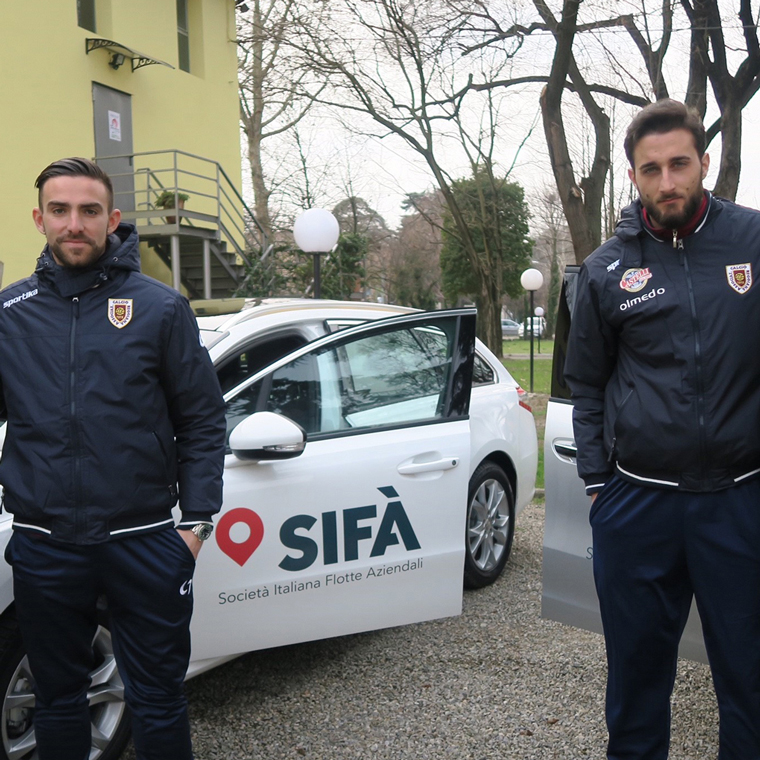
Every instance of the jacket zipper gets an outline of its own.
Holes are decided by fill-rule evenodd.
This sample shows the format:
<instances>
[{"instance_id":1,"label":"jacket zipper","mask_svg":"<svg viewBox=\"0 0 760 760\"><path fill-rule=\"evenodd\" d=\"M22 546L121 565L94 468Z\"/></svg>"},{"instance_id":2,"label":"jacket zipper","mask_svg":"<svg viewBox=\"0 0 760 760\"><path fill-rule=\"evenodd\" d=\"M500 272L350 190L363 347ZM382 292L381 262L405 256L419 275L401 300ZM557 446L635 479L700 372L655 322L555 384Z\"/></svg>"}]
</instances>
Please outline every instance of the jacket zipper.
<instances>
[{"instance_id":1,"label":"jacket zipper","mask_svg":"<svg viewBox=\"0 0 760 760\"><path fill-rule=\"evenodd\" d=\"M80 504L81 500L81 445L77 417L77 408L76 391L77 387L76 350L77 326L79 315L79 298L75 296L72 300L72 314L70 336L70 350L69 361L70 365L69 380L70 402L70 413L74 454L74 505ZM80 536L81 528L81 510L75 509L76 536Z\"/></svg>"},{"instance_id":2,"label":"jacket zipper","mask_svg":"<svg viewBox=\"0 0 760 760\"><path fill-rule=\"evenodd\" d=\"M681 239L678 244L682 264L685 272L688 290L694 336L695 352L695 371L697 391L697 404L700 462L703 466L706 461L704 398L701 341L700 336L700 330L692 279L689 264L689 258L686 254L684 243ZM676 234L674 230L674 244Z\"/></svg>"}]
</instances>

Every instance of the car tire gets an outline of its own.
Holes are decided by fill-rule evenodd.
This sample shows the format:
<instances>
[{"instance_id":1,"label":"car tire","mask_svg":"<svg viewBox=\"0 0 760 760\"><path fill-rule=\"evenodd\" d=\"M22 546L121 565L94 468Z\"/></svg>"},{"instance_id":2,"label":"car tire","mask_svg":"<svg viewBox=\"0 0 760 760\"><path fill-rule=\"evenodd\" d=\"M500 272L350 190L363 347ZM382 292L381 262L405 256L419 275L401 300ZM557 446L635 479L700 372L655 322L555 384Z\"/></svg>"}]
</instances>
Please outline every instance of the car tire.
<instances>
[{"instance_id":1,"label":"car tire","mask_svg":"<svg viewBox=\"0 0 760 760\"><path fill-rule=\"evenodd\" d=\"M471 589L481 588L491 584L499 577L509 557L513 540L515 511L512 487L504 471L494 462L482 462L471 477L469 488L466 526L464 586Z\"/></svg>"},{"instance_id":2,"label":"car tire","mask_svg":"<svg viewBox=\"0 0 760 760\"><path fill-rule=\"evenodd\" d=\"M33 760L38 757L32 722L35 698L32 689L33 681L15 615L10 611L0 619L0 697L2 701L0 716L0 760ZM92 681L88 695L92 725L92 745L90 760L118 760L130 737L129 715L124 702L123 685L114 661L110 632L103 626L99 626L93 644L96 656L96 665L91 674Z\"/></svg>"}]
</instances>

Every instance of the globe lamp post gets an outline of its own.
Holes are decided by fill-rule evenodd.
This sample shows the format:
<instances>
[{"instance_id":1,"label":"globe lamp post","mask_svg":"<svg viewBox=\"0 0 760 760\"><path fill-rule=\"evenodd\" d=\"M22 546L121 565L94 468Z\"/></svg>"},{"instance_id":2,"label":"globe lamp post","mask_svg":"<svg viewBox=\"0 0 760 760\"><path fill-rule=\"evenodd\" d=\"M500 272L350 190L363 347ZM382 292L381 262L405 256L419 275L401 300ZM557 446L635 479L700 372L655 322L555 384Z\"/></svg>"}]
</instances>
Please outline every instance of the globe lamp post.
<instances>
[{"instance_id":1,"label":"globe lamp post","mask_svg":"<svg viewBox=\"0 0 760 760\"><path fill-rule=\"evenodd\" d=\"M526 321L530 328L530 392L532 393L534 389L534 315L534 292L542 286L543 282L543 276L541 272L534 268L528 268L522 274L520 280L522 287L530 293L530 302L529 319Z\"/></svg>"},{"instance_id":2,"label":"globe lamp post","mask_svg":"<svg viewBox=\"0 0 760 760\"><path fill-rule=\"evenodd\" d=\"M297 246L303 251L314 255L314 298L321 298L320 263L320 255L331 252L337 244L340 234L339 224L335 216L328 210L319 208L312 208L300 214L295 221L293 228L293 235Z\"/></svg>"},{"instance_id":3,"label":"globe lamp post","mask_svg":"<svg viewBox=\"0 0 760 760\"><path fill-rule=\"evenodd\" d=\"M541 343L542 323L542 319L544 316L545 312L543 308L539 306L535 308L534 314L538 319L539 323L538 344L538 353L541 354Z\"/></svg>"}]
</instances>

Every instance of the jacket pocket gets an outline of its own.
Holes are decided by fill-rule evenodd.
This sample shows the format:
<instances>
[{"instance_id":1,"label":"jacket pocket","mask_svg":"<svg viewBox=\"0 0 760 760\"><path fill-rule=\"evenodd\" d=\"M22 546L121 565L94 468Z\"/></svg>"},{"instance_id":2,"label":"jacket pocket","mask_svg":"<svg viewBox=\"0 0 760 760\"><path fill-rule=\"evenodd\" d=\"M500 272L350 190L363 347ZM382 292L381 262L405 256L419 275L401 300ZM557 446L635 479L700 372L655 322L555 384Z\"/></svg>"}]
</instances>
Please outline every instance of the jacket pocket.
<instances>
[{"instance_id":1,"label":"jacket pocket","mask_svg":"<svg viewBox=\"0 0 760 760\"><path fill-rule=\"evenodd\" d=\"M608 462L614 462L617 449L617 427L621 417L624 408L632 396L635 389L630 386L628 392L624 397L621 403L617 408L610 427L611 431L611 439L608 444L609 453L607 459Z\"/></svg>"},{"instance_id":2,"label":"jacket pocket","mask_svg":"<svg viewBox=\"0 0 760 760\"><path fill-rule=\"evenodd\" d=\"M156 431L151 431L151 435L154 441L157 454L160 458L159 461L163 463L164 479L168 485L173 486L176 479L175 471L175 467L170 459L169 454L165 445Z\"/></svg>"}]
</instances>

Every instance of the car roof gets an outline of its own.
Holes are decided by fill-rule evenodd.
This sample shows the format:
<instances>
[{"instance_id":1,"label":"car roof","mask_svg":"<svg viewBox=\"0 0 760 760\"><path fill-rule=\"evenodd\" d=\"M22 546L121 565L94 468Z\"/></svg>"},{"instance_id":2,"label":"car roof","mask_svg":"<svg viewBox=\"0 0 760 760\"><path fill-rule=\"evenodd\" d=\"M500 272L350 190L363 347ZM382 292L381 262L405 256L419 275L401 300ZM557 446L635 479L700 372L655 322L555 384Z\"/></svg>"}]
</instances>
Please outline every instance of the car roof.
<instances>
[{"instance_id":1,"label":"car roof","mask_svg":"<svg viewBox=\"0 0 760 760\"><path fill-rule=\"evenodd\" d=\"M354 301L342 301L322 299L287 298L235 298L225 299L190 301L198 319L198 325L205 330L225 331L244 322L266 316L273 316L279 314L298 315L298 319L338 319L342 317L350 319L375 319L419 311L412 308L394 305Z\"/></svg>"},{"instance_id":2,"label":"car roof","mask_svg":"<svg viewBox=\"0 0 760 760\"><path fill-rule=\"evenodd\" d=\"M297 323L302 326L317 321L366 321L421 311L417 309L397 305L355 301L343 301L323 299L289 298L233 298L231 299L197 300L190 302L197 315L198 325L202 331L213 331L218 333L218 340L231 331L237 334L270 330ZM477 351L488 358L489 362L505 382L518 385L502 364L488 349L478 338L476 342ZM203 339L213 356L217 340ZM319 333L313 333L308 340L320 337ZM255 321L255 326L245 324Z\"/></svg>"}]
</instances>

